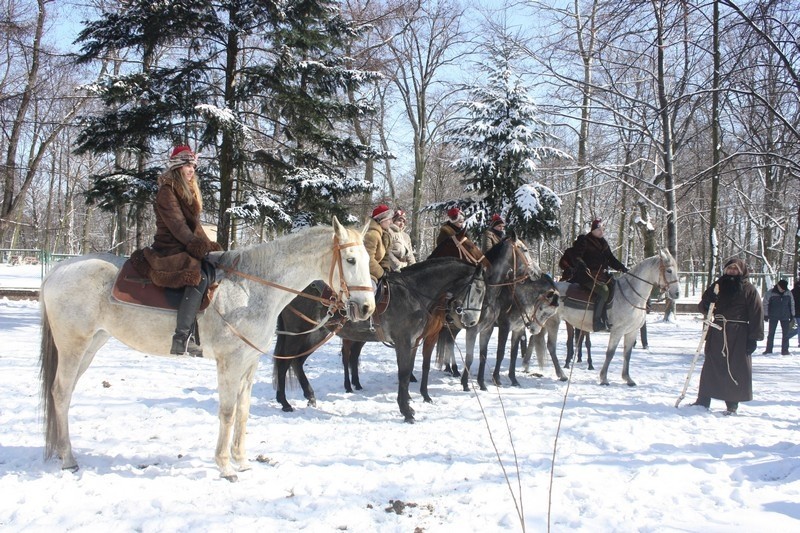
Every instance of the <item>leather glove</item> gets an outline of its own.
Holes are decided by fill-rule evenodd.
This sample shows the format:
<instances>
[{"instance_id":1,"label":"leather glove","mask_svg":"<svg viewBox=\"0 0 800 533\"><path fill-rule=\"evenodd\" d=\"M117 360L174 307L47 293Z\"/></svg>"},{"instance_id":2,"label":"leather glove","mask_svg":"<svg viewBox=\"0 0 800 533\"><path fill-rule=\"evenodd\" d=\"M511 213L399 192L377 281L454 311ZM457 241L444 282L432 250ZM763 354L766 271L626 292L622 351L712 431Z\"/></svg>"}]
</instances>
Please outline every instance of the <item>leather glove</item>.
<instances>
[{"instance_id":1,"label":"leather glove","mask_svg":"<svg viewBox=\"0 0 800 533\"><path fill-rule=\"evenodd\" d=\"M757 341L753 339L748 339L746 345L746 350L748 355L752 355L755 351L757 347Z\"/></svg>"}]
</instances>

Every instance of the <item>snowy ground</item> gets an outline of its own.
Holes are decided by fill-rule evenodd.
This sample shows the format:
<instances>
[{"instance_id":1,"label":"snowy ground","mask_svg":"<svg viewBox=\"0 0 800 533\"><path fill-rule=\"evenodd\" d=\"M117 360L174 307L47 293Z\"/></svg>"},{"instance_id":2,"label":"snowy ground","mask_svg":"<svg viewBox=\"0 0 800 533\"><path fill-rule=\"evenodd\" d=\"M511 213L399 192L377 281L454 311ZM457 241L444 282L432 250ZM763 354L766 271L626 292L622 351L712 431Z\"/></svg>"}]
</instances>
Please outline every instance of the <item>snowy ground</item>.
<instances>
[{"instance_id":1,"label":"snowy ground","mask_svg":"<svg viewBox=\"0 0 800 533\"><path fill-rule=\"evenodd\" d=\"M81 468L76 474L61 471L57 461L44 462L38 387L39 316L37 302L0 300L0 528L7 531L354 531L522 531L611 531L800 531L800 356L755 356L754 401L741 405L739 416L722 417L723 402L713 402L711 413L688 405L696 394L697 373L680 410L674 407L700 335L698 317L683 316L673 325L649 316L650 351L634 350L631 369L638 386L630 389L619 378L621 359L611 362L611 387L599 387L597 372L578 364L569 383L557 382L549 366L543 378L521 375L521 388L504 387L486 392L462 392L455 379L434 370L430 389L436 403L424 405L412 384L417 424L404 424L397 408L394 352L380 344L368 344L362 357L362 393L344 394L336 339L318 351L306 365L318 399L318 408L307 408L299 390L289 391L296 412L285 414L274 400L270 360L265 356L256 382L248 431L248 454L255 467L234 484L221 479L212 457L218 428L215 363L204 359L147 357L112 341L99 354L76 388L70 418L73 445ZM596 364L601 361L607 335L595 334Z\"/></svg>"}]
</instances>

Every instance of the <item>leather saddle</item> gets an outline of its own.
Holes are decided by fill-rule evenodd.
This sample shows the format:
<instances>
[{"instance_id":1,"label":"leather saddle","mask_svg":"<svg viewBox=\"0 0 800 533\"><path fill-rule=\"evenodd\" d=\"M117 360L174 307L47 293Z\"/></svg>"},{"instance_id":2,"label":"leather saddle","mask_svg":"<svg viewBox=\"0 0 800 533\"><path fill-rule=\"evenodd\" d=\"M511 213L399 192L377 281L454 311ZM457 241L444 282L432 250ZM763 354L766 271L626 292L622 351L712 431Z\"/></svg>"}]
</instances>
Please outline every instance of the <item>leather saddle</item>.
<instances>
[{"instance_id":1,"label":"leather saddle","mask_svg":"<svg viewBox=\"0 0 800 533\"><path fill-rule=\"evenodd\" d=\"M119 273L112 289L112 299L124 304L171 310L177 310L183 297L184 289L163 288L155 285L150 279L142 276L133 266L129 259L124 264ZM206 292L200 307L201 312L209 306L215 290L218 284L214 282L215 274L215 269L211 264L204 261L202 267L209 279L209 288Z\"/></svg>"},{"instance_id":2,"label":"leather saddle","mask_svg":"<svg viewBox=\"0 0 800 533\"><path fill-rule=\"evenodd\" d=\"M566 292L564 303L565 307L584 310L593 310L597 296L578 283L570 283ZM613 301L616 283L613 277L609 282L609 297L606 303L606 308L609 308Z\"/></svg>"}]
</instances>

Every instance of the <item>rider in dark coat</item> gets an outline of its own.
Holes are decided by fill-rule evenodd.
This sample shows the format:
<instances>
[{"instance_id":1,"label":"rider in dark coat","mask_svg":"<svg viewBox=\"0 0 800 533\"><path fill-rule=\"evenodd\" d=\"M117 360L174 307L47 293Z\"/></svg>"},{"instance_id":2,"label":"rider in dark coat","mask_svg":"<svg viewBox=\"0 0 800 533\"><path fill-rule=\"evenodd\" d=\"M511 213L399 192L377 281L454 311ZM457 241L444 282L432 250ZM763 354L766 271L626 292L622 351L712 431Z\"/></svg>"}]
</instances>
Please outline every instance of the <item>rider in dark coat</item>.
<instances>
[{"instance_id":1,"label":"rider in dark coat","mask_svg":"<svg viewBox=\"0 0 800 533\"><path fill-rule=\"evenodd\" d=\"M724 274L705 291L698 307L701 313L706 314L712 301L716 303L713 322L721 328L709 327L704 350L705 357L701 373L697 401L693 404L709 408L711 398L725 400L727 408L725 414L734 414L738 408L738 403L752 400L752 366L751 355L755 351L758 341L763 339L763 311L760 297L754 286L747 280L748 270L744 261L738 258L732 258L725 263ZM719 295L714 294L713 285L719 285Z\"/></svg>"},{"instance_id":2,"label":"rider in dark coat","mask_svg":"<svg viewBox=\"0 0 800 533\"><path fill-rule=\"evenodd\" d=\"M572 273L572 280L598 296L595 304L593 325L595 331L608 330L609 326L605 313L605 306L609 296L609 288L608 283L611 277L608 271L609 267L624 273L628 271L627 267L614 256L607 241L603 236L604 230L601 218L592 221L590 233L578 236L572 246L565 251L560 267L571 269Z\"/></svg>"}]
</instances>

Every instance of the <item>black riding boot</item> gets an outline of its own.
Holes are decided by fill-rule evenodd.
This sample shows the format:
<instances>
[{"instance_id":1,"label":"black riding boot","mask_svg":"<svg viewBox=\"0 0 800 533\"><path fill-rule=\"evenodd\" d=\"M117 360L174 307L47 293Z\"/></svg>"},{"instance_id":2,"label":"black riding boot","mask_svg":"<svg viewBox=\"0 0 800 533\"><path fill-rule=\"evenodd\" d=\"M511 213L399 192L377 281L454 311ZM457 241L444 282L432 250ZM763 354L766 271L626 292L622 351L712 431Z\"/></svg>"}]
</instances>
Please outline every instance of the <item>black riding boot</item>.
<instances>
[{"instance_id":1,"label":"black riding boot","mask_svg":"<svg viewBox=\"0 0 800 533\"><path fill-rule=\"evenodd\" d=\"M192 331L196 316L202 301L203 295L203 291L198 290L198 287L188 286L184 290L184 294L179 307L177 317L177 326L172 341L171 354L180 355L187 353L194 357L202 357L202 348L196 344L192 335Z\"/></svg>"},{"instance_id":2,"label":"black riding boot","mask_svg":"<svg viewBox=\"0 0 800 533\"><path fill-rule=\"evenodd\" d=\"M602 331L608 331L609 329L607 322L607 317L605 309L606 303L608 299L608 294L607 290L597 290L597 298L594 305L595 305L593 317L593 329L595 332Z\"/></svg>"}]
</instances>

